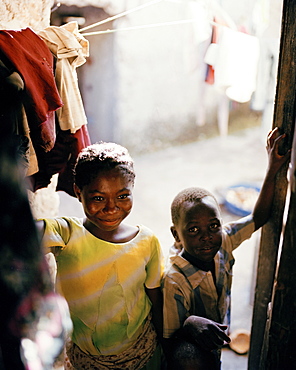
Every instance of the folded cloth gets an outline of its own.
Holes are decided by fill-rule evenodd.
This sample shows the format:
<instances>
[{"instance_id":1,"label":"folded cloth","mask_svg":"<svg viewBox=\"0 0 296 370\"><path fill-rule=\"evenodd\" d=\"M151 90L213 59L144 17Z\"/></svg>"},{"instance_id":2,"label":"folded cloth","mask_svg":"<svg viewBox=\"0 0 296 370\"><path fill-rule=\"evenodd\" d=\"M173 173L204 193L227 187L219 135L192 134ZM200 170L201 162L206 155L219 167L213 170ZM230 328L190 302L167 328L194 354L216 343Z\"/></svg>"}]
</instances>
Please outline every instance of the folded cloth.
<instances>
[{"instance_id":1,"label":"folded cloth","mask_svg":"<svg viewBox=\"0 0 296 370\"><path fill-rule=\"evenodd\" d=\"M52 52L56 59L55 74L55 78L58 90L63 101L64 105L57 113L59 124L62 130L70 130L73 134L84 125L87 124L87 120L78 84L76 68L80 66L86 62L86 58L89 54L89 43L78 31L78 26L77 22L70 22L62 26L50 26L38 33Z\"/></svg>"}]
</instances>

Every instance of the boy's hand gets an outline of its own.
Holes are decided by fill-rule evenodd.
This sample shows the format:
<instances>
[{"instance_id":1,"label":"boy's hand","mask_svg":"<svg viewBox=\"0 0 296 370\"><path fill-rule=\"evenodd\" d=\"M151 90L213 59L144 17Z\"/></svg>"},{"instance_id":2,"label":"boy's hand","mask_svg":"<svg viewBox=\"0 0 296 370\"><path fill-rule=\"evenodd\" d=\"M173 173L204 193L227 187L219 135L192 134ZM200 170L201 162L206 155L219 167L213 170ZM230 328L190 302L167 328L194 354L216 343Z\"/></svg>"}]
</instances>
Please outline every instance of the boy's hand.
<instances>
[{"instance_id":1,"label":"boy's hand","mask_svg":"<svg viewBox=\"0 0 296 370\"><path fill-rule=\"evenodd\" d=\"M228 328L227 325L223 325L208 319L201 317L192 315L185 320L183 327L183 331L186 337L194 341L203 348L207 350L211 350L219 348L223 346L225 342L228 343L231 341L225 332Z\"/></svg>"},{"instance_id":2,"label":"boy's hand","mask_svg":"<svg viewBox=\"0 0 296 370\"><path fill-rule=\"evenodd\" d=\"M282 141L286 136L286 134L279 135L279 128L277 127L275 128L269 132L267 139L267 143L266 148L268 153L269 161L269 166L268 170L273 172L275 175L281 167L290 157L290 155L291 151L289 150L283 155L279 155L279 146Z\"/></svg>"}]
</instances>

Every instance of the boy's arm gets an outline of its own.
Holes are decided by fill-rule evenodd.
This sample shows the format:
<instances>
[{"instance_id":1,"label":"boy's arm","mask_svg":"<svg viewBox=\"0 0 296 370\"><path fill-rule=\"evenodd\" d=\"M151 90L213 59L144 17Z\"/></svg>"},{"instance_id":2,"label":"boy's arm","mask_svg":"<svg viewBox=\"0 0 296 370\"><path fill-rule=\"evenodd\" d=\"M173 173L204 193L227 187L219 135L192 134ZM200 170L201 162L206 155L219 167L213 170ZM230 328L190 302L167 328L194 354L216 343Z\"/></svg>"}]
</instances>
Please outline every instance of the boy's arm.
<instances>
[{"instance_id":1,"label":"boy's arm","mask_svg":"<svg viewBox=\"0 0 296 370\"><path fill-rule=\"evenodd\" d=\"M224 325L203 317L192 315L185 320L182 328L179 329L174 335L174 337L180 338L185 340L194 341L203 348L208 351L222 347L225 342L229 343L230 339L225 332L229 326Z\"/></svg>"},{"instance_id":2,"label":"boy's arm","mask_svg":"<svg viewBox=\"0 0 296 370\"><path fill-rule=\"evenodd\" d=\"M265 178L263 182L259 196L254 208L253 213L253 217L255 225L255 230L259 229L262 226L267 222L269 218L271 213L275 187L276 175L279 170L282 166L290 157L290 150L284 155L279 155L279 146L280 142L285 138L285 134L279 135L278 128L276 128L270 132L267 139L267 147L266 147L268 154L268 166Z\"/></svg>"},{"instance_id":3,"label":"boy's arm","mask_svg":"<svg viewBox=\"0 0 296 370\"><path fill-rule=\"evenodd\" d=\"M186 298L183 294L180 283L183 287L182 280L178 282L168 276L166 276L163 281L163 297L165 302L163 311L164 319L164 338L162 342L163 347L167 360L169 361L171 357L171 351L173 350L175 341L185 341L197 344L200 347L206 350L210 350L220 348L225 342L229 343L230 339L225 332L228 327L226 326L206 318L194 315L190 315L186 302Z\"/></svg>"},{"instance_id":4,"label":"boy's arm","mask_svg":"<svg viewBox=\"0 0 296 370\"><path fill-rule=\"evenodd\" d=\"M230 343L230 338L225 332L229 326L223 325L208 319L199 316L191 315L185 321L182 327L175 332L171 338L164 338L162 343L165 355L169 364L173 355L172 351L174 350L175 345L175 341L183 342L182 341L196 344L199 347L206 351L210 351L215 350L222 347L226 341L226 343Z\"/></svg>"}]
</instances>

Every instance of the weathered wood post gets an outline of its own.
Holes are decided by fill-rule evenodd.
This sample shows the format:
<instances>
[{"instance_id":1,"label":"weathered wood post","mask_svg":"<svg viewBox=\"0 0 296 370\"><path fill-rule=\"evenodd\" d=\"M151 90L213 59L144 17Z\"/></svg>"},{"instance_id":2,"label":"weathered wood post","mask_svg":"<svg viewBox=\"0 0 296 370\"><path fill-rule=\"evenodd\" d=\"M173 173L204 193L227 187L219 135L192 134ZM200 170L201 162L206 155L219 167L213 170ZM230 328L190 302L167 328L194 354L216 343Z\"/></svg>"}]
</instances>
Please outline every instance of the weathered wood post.
<instances>
[{"instance_id":1,"label":"weathered wood post","mask_svg":"<svg viewBox=\"0 0 296 370\"><path fill-rule=\"evenodd\" d=\"M295 186L292 186L288 214L285 230L280 261L273 295L272 306L270 321L265 344L266 350L261 359L262 367L267 370L286 369L295 369L296 365L296 354L295 350L296 346L296 272L296 198ZM295 181L295 161L294 166L291 172ZM293 149L294 155L296 150L296 140L294 140Z\"/></svg>"},{"instance_id":2,"label":"weathered wood post","mask_svg":"<svg viewBox=\"0 0 296 370\"><path fill-rule=\"evenodd\" d=\"M248 369L253 370L260 369L260 361L267 318L267 311L268 305L271 300L277 261L279 244L282 230L283 218L287 189L287 166L277 175L275 200L271 220L262 228L261 242L258 261L253 315L251 337L251 342L249 356ZM284 0L283 5L281 37L277 84L274 110L273 127L279 127L280 131L288 134L287 141L282 149L284 153L291 144L292 136L295 119L295 106L296 98L295 94L296 84L296 42L295 38L296 22L296 4L295 0Z\"/></svg>"}]
</instances>

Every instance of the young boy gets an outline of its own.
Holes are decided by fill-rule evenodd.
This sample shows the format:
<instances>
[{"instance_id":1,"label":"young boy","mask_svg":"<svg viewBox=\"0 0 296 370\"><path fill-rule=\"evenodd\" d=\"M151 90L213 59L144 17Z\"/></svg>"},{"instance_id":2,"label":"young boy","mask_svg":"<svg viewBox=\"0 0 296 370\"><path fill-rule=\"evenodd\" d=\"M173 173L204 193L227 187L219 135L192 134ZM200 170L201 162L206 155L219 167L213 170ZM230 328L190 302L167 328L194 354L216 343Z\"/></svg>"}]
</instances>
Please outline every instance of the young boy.
<instances>
[{"instance_id":1,"label":"young boy","mask_svg":"<svg viewBox=\"0 0 296 370\"><path fill-rule=\"evenodd\" d=\"M185 332L206 349L213 350L222 346L224 342L230 341L225 332L230 322L230 297L234 259L232 252L245 240L251 237L252 233L258 229L266 223L270 215L273 200L276 174L289 157L289 152L283 156L279 155L278 148L285 135L279 136L277 128L269 133L267 143L267 149L269 156L269 163L266 175L257 201L252 214L237 221L222 225L220 208L214 196L203 188L191 188L181 191L175 198L171 206L172 224L171 231L176 241L183 249L170 258L170 265L163 279L164 309L164 338L174 338L177 332L180 338Z\"/></svg>"}]
</instances>

